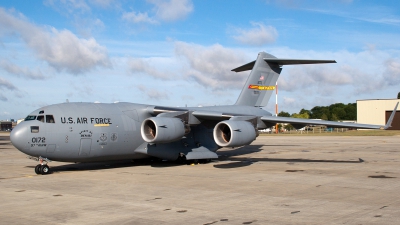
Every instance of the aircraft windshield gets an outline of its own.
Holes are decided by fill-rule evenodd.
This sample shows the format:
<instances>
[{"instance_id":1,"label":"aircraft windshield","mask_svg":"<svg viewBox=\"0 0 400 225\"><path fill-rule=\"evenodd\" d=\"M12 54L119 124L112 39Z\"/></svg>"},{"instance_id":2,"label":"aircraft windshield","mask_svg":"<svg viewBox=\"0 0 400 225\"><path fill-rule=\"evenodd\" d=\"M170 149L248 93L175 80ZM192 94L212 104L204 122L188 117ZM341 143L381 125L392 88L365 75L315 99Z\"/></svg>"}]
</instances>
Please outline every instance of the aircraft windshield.
<instances>
[{"instance_id":1,"label":"aircraft windshield","mask_svg":"<svg viewBox=\"0 0 400 225\"><path fill-rule=\"evenodd\" d=\"M25 121L34 120L36 119L36 116L34 115L28 115L25 119Z\"/></svg>"},{"instance_id":2,"label":"aircraft windshield","mask_svg":"<svg viewBox=\"0 0 400 225\"><path fill-rule=\"evenodd\" d=\"M43 122L44 122L44 116L43 115L39 115L37 118L38 121Z\"/></svg>"},{"instance_id":3,"label":"aircraft windshield","mask_svg":"<svg viewBox=\"0 0 400 225\"><path fill-rule=\"evenodd\" d=\"M46 123L55 123L55 121L53 115L46 115Z\"/></svg>"},{"instance_id":4,"label":"aircraft windshield","mask_svg":"<svg viewBox=\"0 0 400 225\"><path fill-rule=\"evenodd\" d=\"M38 115L40 116L32 115L28 115L25 119L25 121L33 120L37 120L44 123L44 122L49 123L55 123L55 121L53 115Z\"/></svg>"}]
</instances>

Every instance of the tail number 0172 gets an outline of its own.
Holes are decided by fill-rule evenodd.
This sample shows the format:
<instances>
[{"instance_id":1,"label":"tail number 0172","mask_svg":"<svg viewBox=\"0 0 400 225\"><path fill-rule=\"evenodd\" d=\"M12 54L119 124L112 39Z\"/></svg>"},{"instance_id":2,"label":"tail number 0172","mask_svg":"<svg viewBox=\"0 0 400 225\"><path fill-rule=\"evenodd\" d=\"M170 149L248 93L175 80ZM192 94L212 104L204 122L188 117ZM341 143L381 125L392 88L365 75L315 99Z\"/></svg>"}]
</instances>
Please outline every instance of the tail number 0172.
<instances>
[{"instance_id":1,"label":"tail number 0172","mask_svg":"<svg viewBox=\"0 0 400 225\"><path fill-rule=\"evenodd\" d=\"M45 137L33 137L32 139L32 143L45 143Z\"/></svg>"}]
</instances>

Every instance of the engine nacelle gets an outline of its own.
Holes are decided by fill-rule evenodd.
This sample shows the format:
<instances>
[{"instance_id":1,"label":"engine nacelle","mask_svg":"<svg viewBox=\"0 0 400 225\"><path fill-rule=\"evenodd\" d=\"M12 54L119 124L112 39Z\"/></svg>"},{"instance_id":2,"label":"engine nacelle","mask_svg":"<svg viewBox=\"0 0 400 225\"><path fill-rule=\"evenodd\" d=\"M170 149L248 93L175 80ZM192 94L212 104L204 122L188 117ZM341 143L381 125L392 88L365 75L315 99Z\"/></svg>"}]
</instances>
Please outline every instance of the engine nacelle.
<instances>
[{"instance_id":1,"label":"engine nacelle","mask_svg":"<svg viewBox=\"0 0 400 225\"><path fill-rule=\"evenodd\" d=\"M141 126L141 133L142 137L146 142L151 143L167 143L175 141L181 139L185 134L185 128L184 124L181 120L177 118L161 117L152 117L144 120Z\"/></svg>"},{"instance_id":2,"label":"engine nacelle","mask_svg":"<svg viewBox=\"0 0 400 225\"><path fill-rule=\"evenodd\" d=\"M214 129L213 132L214 139L217 144L222 147L236 147L246 145L250 143L255 140L256 136L256 131L254 127L250 122L244 121L233 121L227 120L229 121L223 121L217 124Z\"/></svg>"}]
</instances>

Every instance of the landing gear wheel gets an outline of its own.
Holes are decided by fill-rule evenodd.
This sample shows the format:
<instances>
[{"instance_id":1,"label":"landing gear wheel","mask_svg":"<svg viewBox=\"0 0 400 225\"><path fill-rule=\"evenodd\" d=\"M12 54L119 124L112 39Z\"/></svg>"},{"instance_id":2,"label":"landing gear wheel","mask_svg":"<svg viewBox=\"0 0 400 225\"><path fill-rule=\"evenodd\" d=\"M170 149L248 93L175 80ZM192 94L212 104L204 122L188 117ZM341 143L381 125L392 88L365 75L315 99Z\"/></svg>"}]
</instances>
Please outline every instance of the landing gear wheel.
<instances>
[{"instance_id":1,"label":"landing gear wheel","mask_svg":"<svg viewBox=\"0 0 400 225\"><path fill-rule=\"evenodd\" d=\"M181 152L176 161L178 164L186 164L187 163L186 156L182 153Z\"/></svg>"},{"instance_id":2,"label":"landing gear wheel","mask_svg":"<svg viewBox=\"0 0 400 225\"><path fill-rule=\"evenodd\" d=\"M35 173L37 174L41 174L41 169L42 165L40 164L38 164L35 168Z\"/></svg>"},{"instance_id":3,"label":"landing gear wheel","mask_svg":"<svg viewBox=\"0 0 400 225\"><path fill-rule=\"evenodd\" d=\"M49 174L50 173L50 169L48 165L42 165L41 168L41 174L44 175Z\"/></svg>"}]
</instances>

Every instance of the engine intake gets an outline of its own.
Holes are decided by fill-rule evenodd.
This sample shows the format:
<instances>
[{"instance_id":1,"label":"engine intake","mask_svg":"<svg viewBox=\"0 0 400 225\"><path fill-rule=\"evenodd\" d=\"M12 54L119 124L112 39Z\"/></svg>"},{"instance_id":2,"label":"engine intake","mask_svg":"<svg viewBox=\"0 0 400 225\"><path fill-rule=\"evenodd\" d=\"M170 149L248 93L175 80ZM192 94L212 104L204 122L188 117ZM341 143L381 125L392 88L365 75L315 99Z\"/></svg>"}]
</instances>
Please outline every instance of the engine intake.
<instances>
[{"instance_id":1,"label":"engine intake","mask_svg":"<svg viewBox=\"0 0 400 225\"><path fill-rule=\"evenodd\" d=\"M167 143L175 141L181 139L185 134L185 128L184 124L181 120L177 118L157 117L146 118L142 123L141 128L141 133L142 137L146 142L151 143Z\"/></svg>"},{"instance_id":2,"label":"engine intake","mask_svg":"<svg viewBox=\"0 0 400 225\"><path fill-rule=\"evenodd\" d=\"M236 147L246 145L250 143L255 140L256 136L256 130L250 122L244 121L222 121L216 125L213 131L214 140L219 146L224 147Z\"/></svg>"}]
</instances>

